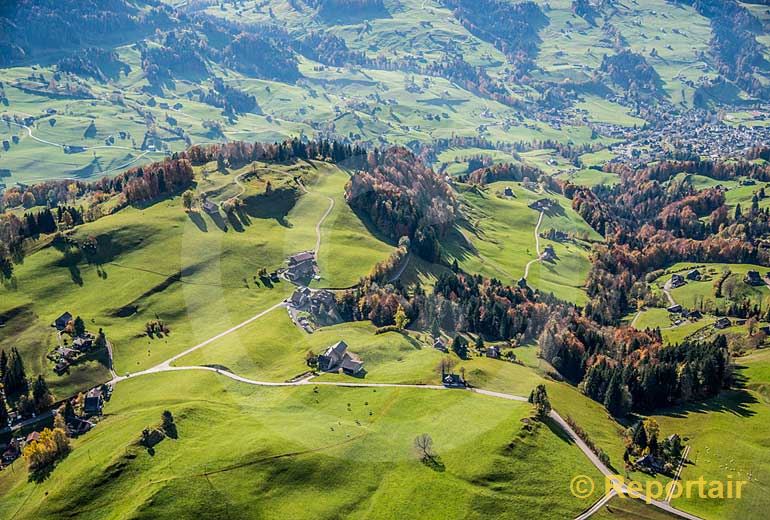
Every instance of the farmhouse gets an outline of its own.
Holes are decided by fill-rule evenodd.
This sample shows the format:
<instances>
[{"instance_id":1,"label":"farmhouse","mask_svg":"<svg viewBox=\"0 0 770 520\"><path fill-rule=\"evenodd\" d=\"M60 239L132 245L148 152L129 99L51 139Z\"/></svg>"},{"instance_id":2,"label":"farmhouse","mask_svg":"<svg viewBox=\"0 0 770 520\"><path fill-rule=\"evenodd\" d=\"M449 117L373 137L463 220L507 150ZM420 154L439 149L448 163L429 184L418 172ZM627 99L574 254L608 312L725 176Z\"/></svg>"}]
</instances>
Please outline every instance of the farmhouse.
<instances>
[{"instance_id":1,"label":"farmhouse","mask_svg":"<svg viewBox=\"0 0 770 520\"><path fill-rule=\"evenodd\" d=\"M304 280L307 280L315 275L315 254L311 251L302 252L289 257L288 262L288 267L286 271L286 275L289 280L295 283L298 283Z\"/></svg>"},{"instance_id":2,"label":"farmhouse","mask_svg":"<svg viewBox=\"0 0 770 520\"><path fill-rule=\"evenodd\" d=\"M499 347L495 346L491 346L486 349L486 357L494 359L499 359L500 357L500 351Z\"/></svg>"},{"instance_id":3,"label":"farmhouse","mask_svg":"<svg viewBox=\"0 0 770 520\"><path fill-rule=\"evenodd\" d=\"M528 287L526 279L526 278L521 277L523 278L518 279L517 286L522 289L526 289Z\"/></svg>"},{"instance_id":4,"label":"farmhouse","mask_svg":"<svg viewBox=\"0 0 770 520\"><path fill-rule=\"evenodd\" d=\"M92 347L93 343L93 338L89 336L82 336L74 339L72 343L73 347L77 350L81 351L87 351Z\"/></svg>"},{"instance_id":5,"label":"farmhouse","mask_svg":"<svg viewBox=\"0 0 770 520\"><path fill-rule=\"evenodd\" d=\"M4 464L8 464L12 462L19 457L21 453L19 440L14 438L10 442L6 449L2 452L2 461Z\"/></svg>"},{"instance_id":6,"label":"farmhouse","mask_svg":"<svg viewBox=\"0 0 770 520\"><path fill-rule=\"evenodd\" d=\"M553 248L554 247L550 245L546 245L548 246L545 246L544 251L542 255L542 259L546 261L548 261L552 260L556 258L556 254Z\"/></svg>"},{"instance_id":7,"label":"farmhouse","mask_svg":"<svg viewBox=\"0 0 770 520\"><path fill-rule=\"evenodd\" d=\"M659 473L663 471L664 467L663 462L659 458L655 457L651 454L647 454L636 461L635 465L639 468L643 470L651 471L655 473Z\"/></svg>"},{"instance_id":8,"label":"farmhouse","mask_svg":"<svg viewBox=\"0 0 770 520\"><path fill-rule=\"evenodd\" d=\"M689 280L695 281L699 281L702 279L702 275L698 269L693 269L689 271L688 271L685 277Z\"/></svg>"},{"instance_id":9,"label":"farmhouse","mask_svg":"<svg viewBox=\"0 0 770 520\"><path fill-rule=\"evenodd\" d=\"M336 301L334 293L328 290L319 290L312 293L308 296L312 314L318 314L323 310L328 313L336 309Z\"/></svg>"},{"instance_id":10,"label":"farmhouse","mask_svg":"<svg viewBox=\"0 0 770 520\"><path fill-rule=\"evenodd\" d=\"M363 369L363 362L354 354L348 351L348 346L343 340L327 348L325 352L318 356L318 365L320 370L327 372L334 371L340 369L345 373L349 375L359 375Z\"/></svg>"},{"instance_id":11,"label":"farmhouse","mask_svg":"<svg viewBox=\"0 0 770 520\"><path fill-rule=\"evenodd\" d=\"M509 186L506 186L504 190L504 196L509 197L513 197L514 195L513 189Z\"/></svg>"},{"instance_id":12,"label":"farmhouse","mask_svg":"<svg viewBox=\"0 0 770 520\"><path fill-rule=\"evenodd\" d=\"M686 284L686 282L684 278L679 274L673 274L670 280L670 284L671 288L675 288L680 287Z\"/></svg>"},{"instance_id":13,"label":"farmhouse","mask_svg":"<svg viewBox=\"0 0 770 520\"><path fill-rule=\"evenodd\" d=\"M439 337L435 337L433 343L433 347L438 350L446 352L447 348L445 344L441 338Z\"/></svg>"},{"instance_id":14,"label":"farmhouse","mask_svg":"<svg viewBox=\"0 0 770 520\"><path fill-rule=\"evenodd\" d=\"M72 314L68 312L65 312L60 316L53 322L53 326L59 330L64 330L69 322L73 320Z\"/></svg>"},{"instance_id":15,"label":"farmhouse","mask_svg":"<svg viewBox=\"0 0 770 520\"><path fill-rule=\"evenodd\" d=\"M103 396L101 388L97 387L90 390L85 397L83 409L85 414L90 416L93 415L99 415L102 413L103 403Z\"/></svg>"},{"instance_id":16,"label":"farmhouse","mask_svg":"<svg viewBox=\"0 0 770 520\"><path fill-rule=\"evenodd\" d=\"M218 213L218 207L215 203L210 200L205 200L207 201L204 201L202 206L204 211L209 214L214 214Z\"/></svg>"},{"instance_id":17,"label":"farmhouse","mask_svg":"<svg viewBox=\"0 0 770 520\"><path fill-rule=\"evenodd\" d=\"M542 198L529 205L529 207L538 211L546 211L552 208L556 203L553 199L546 198Z\"/></svg>"},{"instance_id":18,"label":"farmhouse","mask_svg":"<svg viewBox=\"0 0 770 520\"><path fill-rule=\"evenodd\" d=\"M760 286L765 285L758 271L751 270L747 272L745 277L744 282L752 286Z\"/></svg>"},{"instance_id":19,"label":"farmhouse","mask_svg":"<svg viewBox=\"0 0 770 520\"><path fill-rule=\"evenodd\" d=\"M296 289L292 295L290 300L293 306L300 308L304 306L308 303L311 291L308 287L301 287Z\"/></svg>"},{"instance_id":20,"label":"farmhouse","mask_svg":"<svg viewBox=\"0 0 770 520\"><path fill-rule=\"evenodd\" d=\"M303 263L314 260L314 256L313 252L308 251L304 252L298 253L289 257L288 263L290 267L303 264Z\"/></svg>"},{"instance_id":21,"label":"farmhouse","mask_svg":"<svg viewBox=\"0 0 770 520\"><path fill-rule=\"evenodd\" d=\"M724 329L729 327L733 324L732 323L730 319L726 317L720 317L714 324L715 328L720 329Z\"/></svg>"},{"instance_id":22,"label":"farmhouse","mask_svg":"<svg viewBox=\"0 0 770 520\"><path fill-rule=\"evenodd\" d=\"M691 320L692 321L697 321L701 319L702 317L702 313L698 310L694 310L692 311L685 311L683 312L683 316Z\"/></svg>"},{"instance_id":23,"label":"farmhouse","mask_svg":"<svg viewBox=\"0 0 770 520\"><path fill-rule=\"evenodd\" d=\"M676 305L669 306L667 309L668 312L677 314L682 312L683 308L680 304L674 304Z\"/></svg>"},{"instance_id":24,"label":"farmhouse","mask_svg":"<svg viewBox=\"0 0 770 520\"><path fill-rule=\"evenodd\" d=\"M442 382L445 387L452 388L462 388L466 387L466 383L463 380L460 375L452 373L442 375Z\"/></svg>"}]
</instances>

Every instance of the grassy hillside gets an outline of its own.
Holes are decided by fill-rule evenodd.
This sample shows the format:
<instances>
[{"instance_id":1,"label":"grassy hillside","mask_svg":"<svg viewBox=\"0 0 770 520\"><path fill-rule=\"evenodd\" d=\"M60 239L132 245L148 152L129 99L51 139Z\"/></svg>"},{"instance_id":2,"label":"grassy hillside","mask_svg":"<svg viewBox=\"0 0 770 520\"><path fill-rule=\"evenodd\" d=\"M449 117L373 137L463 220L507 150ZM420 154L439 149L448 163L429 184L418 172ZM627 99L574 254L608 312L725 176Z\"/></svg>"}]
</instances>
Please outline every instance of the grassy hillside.
<instances>
[{"instance_id":1,"label":"grassy hillside","mask_svg":"<svg viewBox=\"0 0 770 520\"><path fill-rule=\"evenodd\" d=\"M718 499L702 500L682 498L674 501L674 505L705 518L734 518L749 517L768 507L768 484L770 477L770 460L766 447L766 426L768 418L767 381L770 374L770 359L764 350L737 360L738 367L737 376L743 388L725 393L703 404L679 408L655 416L664 431L677 431L692 445L689 457L692 463L686 465L682 475L683 479L698 479L701 475L707 480L747 480L743 498L739 500Z\"/></svg>"},{"instance_id":2,"label":"grassy hillside","mask_svg":"<svg viewBox=\"0 0 770 520\"><path fill-rule=\"evenodd\" d=\"M290 254L316 247L316 226L330 206L326 193L334 195L335 207L322 224L320 264L322 274L321 285L347 286L369 272L370 266L387 256L392 248L371 235L343 201L341 190L348 174L327 164L304 165L289 174L290 167L254 166L262 177L243 180L242 172L215 172L211 164L199 173L198 193L207 193L211 200L225 199L242 190L234 181L242 182L244 207L239 218L227 219L223 213L213 216L203 212L184 213L179 196L141 207L129 207L97 221L78 227L70 237L77 241L93 236L99 242L98 254L86 257L78 248L59 241L40 242L16 269L14 284L0 289L0 313L22 310L8 325L9 334L2 334L1 347L19 346L31 375L43 373L60 396L107 378L106 360L95 360L59 378L44 355L55 345L50 323L65 310L82 317L91 331L103 328L114 346L115 368L120 374L146 368L239 323L284 299L294 289L286 281L267 286L256 277L259 268L277 269ZM161 318L171 329L167 336L152 339L144 335L146 321ZM307 195L292 179L297 173L307 180ZM267 179L273 183L273 196L264 196Z\"/></svg>"},{"instance_id":3,"label":"grassy hillside","mask_svg":"<svg viewBox=\"0 0 770 520\"><path fill-rule=\"evenodd\" d=\"M232 382L212 373L173 373L121 382L107 407L105 418L94 432L75 442L74 450L42 484L29 483L19 461L13 471L0 472L0 516L24 518L56 517L75 514L82 518L126 517L239 518L306 516L333 518L344 512L346 516L371 518L422 517L428 518L538 515L541 519L574 517L586 505L566 492L571 474L598 475L576 448L544 425L527 432L522 421L530 412L529 405L460 392L399 389L301 388L264 389ZM143 427L157 423L164 408L171 410L177 420L178 438L163 440L151 454L134 444ZM427 432L433 439L439 463L431 467L418 462L413 447L413 438ZM474 428L459 425L458 416Z\"/></svg>"},{"instance_id":4,"label":"grassy hillside","mask_svg":"<svg viewBox=\"0 0 770 520\"><path fill-rule=\"evenodd\" d=\"M462 230L463 237L458 237L451 246L450 253L457 258L461 267L468 272L479 273L513 283L523 276L526 264L537 258L535 234L539 213L528 206L543 196L556 200L559 204L544 215L539 232L544 233L551 229L574 235L576 239L560 243L540 238L541 253L548 244L553 247L557 257L554 261L534 262L530 267L528 282L530 286L548 292L566 300L582 303L586 298L582 288L590 266L588 259L590 246L583 238L596 239L601 238L572 210L570 201L554 193L536 193L524 187L521 183L499 182L487 185L483 191L465 190L462 198L467 204L470 227ZM501 197L507 186L513 187L515 198Z\"/></svg>"}]
</instances>

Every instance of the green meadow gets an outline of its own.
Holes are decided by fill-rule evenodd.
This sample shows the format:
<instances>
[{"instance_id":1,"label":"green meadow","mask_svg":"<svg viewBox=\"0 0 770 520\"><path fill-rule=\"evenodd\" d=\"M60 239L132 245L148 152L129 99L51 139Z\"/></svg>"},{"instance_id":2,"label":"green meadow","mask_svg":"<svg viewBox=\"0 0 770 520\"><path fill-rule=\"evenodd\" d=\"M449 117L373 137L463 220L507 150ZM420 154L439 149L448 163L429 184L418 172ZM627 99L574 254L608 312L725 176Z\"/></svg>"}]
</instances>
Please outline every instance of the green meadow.
<instances>
[{"instance_id":1,"label":"green meadow","mask_svg":"<svg viewBox=\"0 0 770 520\"><path fill-rule=\"evenodd\" d=\"M754 304L766 305L765 299L770 295L770 291L767 286L752 286L744 282L744 278L747 272L751 270L759 271L761 277L766 274L767 268L762 266L747 264L708 264L701 266L697 266L704 276L701 281L692 281L688 280L686 285L671 290L670 292L675 301L687 308L696 308L702 304L707 311L712 308L723 308L732 301L739 302L747 299ZM666 273L653 283L661 287L669 279L672 273L684 274L697 265L690 263L678 263L667 269ZM722 287L722 296L716 298L714 283L727 269L731 273L727 278Z\"/></svg>"},{"instance_id":2,"label":"green meadow","mask_svg":"<svg viewBox=\"0 0 770 520\"><path fill-rule=\"evenodd\" d=\"M82 518L129 517L145 518L176 517L250 518L304 516L335 519L340 513L353 518L476 518L533 516L558 519L575 516L599 495L580 501L567 491L573 474L600 476L574 445L547 424L526 425L530 405L457 391L314 387L266 389L234 382L212 373L184 372L148 376L119 383L97 430L75 441L71 454L58 464L50 478L40 483L29 482L21 461L0 474L0 516L22 518L77 516ZM164 409L173 412L179 436L163 440L150 452L135 443L144 427L157 424ZM426 433L433 439L435 459L430 465L420 462L412 444L416 436Z\"/></svg>"},{"instance_id":3,"label":"green meadow","mask_svg":"<svg viewBox=\"0 0 770 520\"><path fill-rule=\"evenodd\" d=\"M273 168L257 179L245 181L241 216L235 219L199 212L185 213L177 196L140 207L129 207L78 228L70 235L74 241L94 237L99 245L96 257L85 257L78 248L59 240L43 239L31 245L23 264L16 266L14 280L0 289L0 313L14 313L0 344L4 348L19 344L30 375L44 374L60 397L108 378L105 359L93 359L60 377L53 373L53 364L44 357L55 346L51 322L65 310L82 317L91 331L103 328L114 347L115 369L122 374L148 368L255 315L286 298L294 288L284 281L268 286L256 276L260 268L271 270L281 267L288 255L316 247L315 227L331 205L326 194L334 192L335 207L321 225L320 286L348 286L367 274L374 263L387 257L392 247L373 237L343 201L341 191L348 174L322 163L299 168L306 174L308 194L297 188L290 173ZM233 195L233 180L238 172L212 172L199 174L198 191L215 200ZM170 328L169 335L151 338L144 334L145 322L161 318ZM269 178L275 186L274 197L264 197L264 185Z\"/></svg>"},{"instance_id":4,"label":"green meadow","mask_svg":"<svg viewBox=\"0 0 770 520\"><path fill-rule=\"evenodd\" d=\"M600 237L572 209L568 200L556 193L536 193L517 183L503 181L487 185L484 190L468 189L462 193L462 200L467 204L469 224L453 242L449 252L456 258L463 269L469 272L477 272L512 283L523 277L526 264L537 258L535 231L539 216L538 212L530 208L530 204L543 197L556 200L558 204L544 215L540 228L542 234L553 228L575 237L565 242L554 242L540 238L541 253L547 245L552 246L557 256L553 261L533 262L530 267L528 281L529 285L542 291L551 292L563 299L580 303L586 301L583 285L590 266L588 258L590 245L585 239L594 240ZM513 187L515 197L505 199L501 195L507 186Z\"/></svg>"},{"instance_id":5,"label":"green meadow","mask_svg":"<svg viewBox=\"0 0 770 520\"><path fill-rule=\"evenodd\" d=\"M770 372L770 360L766 351L762 350L736 360L738 368L736 375L739 385L738 389L724 392L718 397L704 403L672 409L655 416L663 431L677 431L691 448L689 456L681 477L684 481L697 479L702 476L707 481L746 480L742 499L704 499L682 497L673 501L673 505L705 518L751 518L769 506L770 458L767 451L766 427L769 416L767 383Z\"/></svg>"}]
</instances>

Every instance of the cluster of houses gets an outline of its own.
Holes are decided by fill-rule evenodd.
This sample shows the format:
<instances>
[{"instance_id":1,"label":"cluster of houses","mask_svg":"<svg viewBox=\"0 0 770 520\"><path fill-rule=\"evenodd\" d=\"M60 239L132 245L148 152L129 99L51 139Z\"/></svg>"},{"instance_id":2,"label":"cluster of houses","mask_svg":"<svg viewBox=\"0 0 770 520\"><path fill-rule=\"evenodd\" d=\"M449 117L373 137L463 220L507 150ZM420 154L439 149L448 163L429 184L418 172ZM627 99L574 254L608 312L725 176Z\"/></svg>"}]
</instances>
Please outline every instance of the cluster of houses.
<instances>
[{"instance_id":1,"label":"cluster of houses","mask_svg":"<svg viewBox=\"0 0 770 520\"><path fill-rule=\"evenodd\" d=\"M692 321L698 321L703 317L701 312L698 310L691 310L685 309L681 304L675 304L668 307L667 310L670 314L680 315L682 319L677 319L673 324L678 325L682 323L683 319L688 319Z\"/></svg>"},{"instance_id":2,"label":"cluster of houses","mask_svg":"<svg viewBox=\"0 0 770 520\"><path fill-rule=\"evenodd\" d=\"M64 373L74 364L87 353L92 350L96 337L92 334L87 332L82 335L74 337L70 346L66 346L61 344L48 354L48 358L55 363L54 371L60 376ZM52 326L56 328L60 336L74 318L69 312L65 312L53 322Z\"/></svg>"},{"instance_id":3,"label":"cluster of houses","mask_svg":"<svg viewBox=\"0 0 770 520\"><path fill-rule=\"evenodd\" d=\"M289 257L287 267L284 272L287 279L293 283L304 284L317 276L317 268L315 254L313 251L306 251L295 254Z\"/></svg>"},{"instance_id":4,"label":"cluster of houses","mask_svg":"<svg viewBox=\"0 0 770 520\"><path fill-rule=\"evenodd\" d=\"M98 386L88 391L84 397L82 415L72 414L64 417L68 436L77 437L90 431L95 425L94 419L102 415L105 398L109 398L110 387ZM0 444L0 470L20 457L24 449L29 443L37 441L41 435L38 431L33 431L25 436L13 436L6 442Z\"/></svg>"},{"instance_id":5,"label":"cluster of houses","mask_svg":"<svg viewBox=\"0 0 770 520\"><path fill-rule=\"evenodd\" d=\"M333 292L325 289L319 290L313 290L305 286L299 286L287 301L289 314L293 321L307 332L312 333L315 324L322 325L326 325L339 322L341 319L337 311L337 305L335 296ZM307 316L299 315L297 311L304 311L312 315L315 323L311 323Z\"/></svg>"},{"instance_id":6,"label":"cluster of houses","mask_svg":"<svg viewBox=\"0 0 770 520\"><path fill-rule=\"evenodd\" d=\"M664 159L669 156L672 143L676 143L677 148L690 150L693 154L712 158L733 157L741 154L747 149L770 140L770 128L760 123L733 125L720 120L715 115L703 110L690 110L683 113L677 110L667 110L664 104L647 118L649 123L644 129L631 129L609 124L587 123L599 134L622 140L608 148L617 156L610 162L642 164Z\"/></svg>"},{"instance_id":7,"label":"cluster of houses","mask_svg":"<svg viewBox=\"0 0 770 520\"><path fill-rule=\"evenodd\" d=\"M674 289L683 286L687 284L687 280L694 281L698 281L702 280L702 275L698 269L692 269L687 272L685 276L683 276L680 274L676 273L671 276L669 283L670 288Z\"/></svg>"}]
</instances>

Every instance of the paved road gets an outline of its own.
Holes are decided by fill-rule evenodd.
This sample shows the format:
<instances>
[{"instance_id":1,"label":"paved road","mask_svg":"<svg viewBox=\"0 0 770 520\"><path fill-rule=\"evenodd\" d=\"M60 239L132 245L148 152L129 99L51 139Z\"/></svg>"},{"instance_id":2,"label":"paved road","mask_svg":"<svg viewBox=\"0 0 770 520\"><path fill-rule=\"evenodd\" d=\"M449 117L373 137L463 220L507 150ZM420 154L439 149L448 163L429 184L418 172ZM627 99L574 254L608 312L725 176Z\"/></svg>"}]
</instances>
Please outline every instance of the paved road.
<instances>
[{"instance_id":1,"label":"paved road","mask_svg":"<svg viewBox=\"0 0 770 520\"><path fill-rule=\"evenodd\" d=\"M308 378L291 382L272 382L255 380L243 377L233 373L212 367L202 366L194 366L180 367L170 366L170 362L217 338L210 340L150 369L127 376L119 377L111 382L116 384L121 381L152 373L194 370L213 372L233 380L250 385L269 387L329 386L356 388L408 388L438 391L454 391L440 385L427 385L384 383L361 383L353 382L313 381ZM615 474L602 463L596 455L557 412L552 410L549 415L552 420L563 430L596 468L606 477L610 477ZM488 396L520 402L528 402L526 397L499 392L475 388L471 388L466 391ZM677 516L690 520L702 520L697 517L674 508L669 503L650 499L650 504ZM614 496L614 491L604 497L587 511L580 515L576 520L582 520L599 510L602 506ZM619 487L624 493L628 493L627 487L623 485ZM639 499L646 500L645 495L640 495ZM605 482L599 482L601 487Z\"/></svg>"},{"instance_id":2,"label":"paved road","mask_svg":"<svg viewBox=\"0 0 770 520\"><path fill-rule=\"evenodd\" d=\"M411 253L407 253L406 257L399 269L398 272L389 279L390 282L394 282L400 278L410 262L411 257Z\"/></svg>"},{"instance_id":3,"label":"paved road","mask_svg":"<svg viewBox=\"0 0 770 520\"><path fill-rule=\"evenodd\" d=\"M544 215L544 211L541 211L534 231L536 243L536 250L537 258L532 260L526 264L523 278L527 279L528 277L530 266L534 263L541 261L540 242L539 231Z\"/></svg>"}]
</instances>

